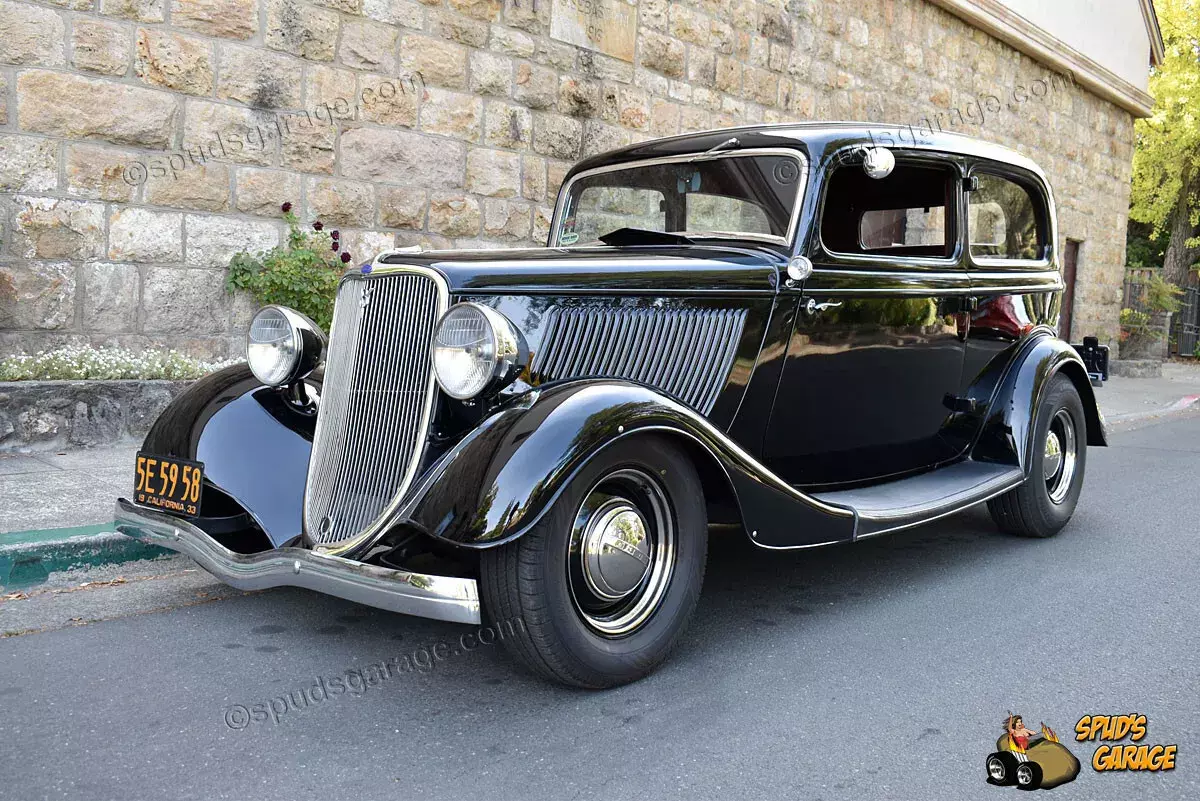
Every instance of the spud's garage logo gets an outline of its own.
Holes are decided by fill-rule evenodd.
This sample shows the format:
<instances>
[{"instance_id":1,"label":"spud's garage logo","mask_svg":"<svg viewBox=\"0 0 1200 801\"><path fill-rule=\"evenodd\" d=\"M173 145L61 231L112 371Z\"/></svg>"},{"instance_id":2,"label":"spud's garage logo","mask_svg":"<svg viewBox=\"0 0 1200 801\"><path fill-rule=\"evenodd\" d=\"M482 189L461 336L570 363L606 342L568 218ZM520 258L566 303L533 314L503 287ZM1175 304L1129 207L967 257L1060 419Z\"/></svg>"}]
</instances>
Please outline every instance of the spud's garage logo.
<instances>
[{"instance_id":1,"label":"spud's garage logo","mask_svg":"<svg viewBox=\"0 0 1200 801\"><path fill-rule=\"evenodd\" d=\"M1000 786L1015 786L1024 790L1049 789L1073 781L1080 772L1080 762L1059 740L1055 732L1042 722L1040 732L1034 732L1026 727L1021 716L1010 713L1002 722L1003 732L996 742L996 750L986 758L987 783Z\"/></svg>"},{"instance_id":2,"label":"spud's garage logo","mask_svg":"<svg viewBox=\"0 0 1200 801\"><path fill-rule=\"evenodd\" d=\"M1098 772L1113 771L1139 771L1154 772L1174 770L1178 745L1150 745L1139 743L1147 734L1148 718L1141 714L1121 715L1085 715L1075 725L1076 741L1101 741L1118 742L1128 737L1133 744L1102 744L1097 747L1092 758L1092 768Z\"/></svg>"}]
</instances>

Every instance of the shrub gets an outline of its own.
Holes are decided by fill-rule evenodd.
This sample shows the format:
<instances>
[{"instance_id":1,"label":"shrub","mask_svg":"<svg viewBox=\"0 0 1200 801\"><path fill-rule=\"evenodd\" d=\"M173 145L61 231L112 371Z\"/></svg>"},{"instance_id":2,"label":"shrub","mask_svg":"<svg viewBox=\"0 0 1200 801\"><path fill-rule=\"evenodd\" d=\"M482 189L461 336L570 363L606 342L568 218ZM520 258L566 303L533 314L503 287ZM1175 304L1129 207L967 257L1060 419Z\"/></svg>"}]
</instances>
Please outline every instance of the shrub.
<instances>
[{"instance_id":1,"label":"shrub","mask_svg":"<svg viewBox=\"0 0 1200 801\"><path fill-rule=\"evenodd\" d=\"M339 231L324 232L321 221L314 222L311 232L302 230L289 202L281 205L289 229L285 244L257 254L238 252L230 261L226 284L228 291L246 290L260 305L275 304L289 307L307 315L325 331L329 330L337 285L346 264L352 260L350 254L342 250Z\"/></svg>"},{"instance_id":2,"label":"shrub","mask_svg":"<svg viewBox=\"0 0 1200 801\"><path fill-rule=\"evenodd\" d=\"M134 352L118 348L93 349L89 347L68 346L41 352L34 356L19 354L0 358L0 381L42 380L117 379L194 379L239 362L240 360L206 362L173 350L153 350Z\"/></svg>"},{"instance_id":3,"label":"shrub","mask_svg":"<svg viewBox=\"0 0 1200 801\"><path fill-rule=\"evenodd\" d=\"M1154 273L1143 287L1141 299L1146 308L1153 312L1163 312L1176 313L1183 306L1179 298L1183 293L1182 289L1162 278L1160 274Z\"/></svg>"}]
</instances>

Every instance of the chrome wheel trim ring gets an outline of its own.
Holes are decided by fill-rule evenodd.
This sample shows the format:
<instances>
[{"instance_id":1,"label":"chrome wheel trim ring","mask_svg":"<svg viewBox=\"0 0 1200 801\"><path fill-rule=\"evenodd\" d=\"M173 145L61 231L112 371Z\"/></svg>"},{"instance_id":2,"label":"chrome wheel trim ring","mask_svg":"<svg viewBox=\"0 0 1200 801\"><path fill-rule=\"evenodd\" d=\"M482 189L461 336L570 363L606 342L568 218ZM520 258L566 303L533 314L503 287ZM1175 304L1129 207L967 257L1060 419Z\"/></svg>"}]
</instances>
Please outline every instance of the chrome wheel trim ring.
<instances>
[{"instance_id":1,"label":"chrome wheel trim ring","mask_svg":"<svg viewBox=\"0 0 1200 801\"><path fill-rule=\"evenodd\" d=\"M676 548L676 536L673 513L661 484L651 474L636 468L624 468L605 475L588 491L576 514L567 555L567 578L573 605L581 620L596 633L606 637L620 637L633 633L650 619L664 599L673 573ZM646 562L639 570L628 561L639 562L638 555L645 556Z\"/></svg>"},{"instance_id":2,"label":"chrome wheel trim ring","mask_svg":"<svg viewBox=\"0 0 1200 801\"><path fill-rule=\"evenodd\" d=\"M1016 770L1016 777L1019 784L1025 785L1031 783L1033 778L1032 768L1027 764L1022 763Z\"/></svg>"},{"instance_id":3,"label":"chrome wheel trim ring","mask_svg":"<svg viewBox=\"0 0 1200 801\"><path fill-rule=\"evenodd\" d=\"M998 781L1003 779L1005 775L1005 768L1001 760L995 757L990 757L987 762L987 769L989 774L993 779Z\"/></svg>"},{"instance_id":4,"label":"chrome wheel trim ring","mask_svg":"<svg viewBox=\"0 0 1200 801\"><path fill-rule=\"evenodd\" d=\"M1070 492L1076 470L1077 456L1077 440L1075 424L1067 409L1059 409L1053 417L1047 434L1046 453L1053 447L1052 442L1056 443L1059 453L1055 470L1051 473L1045 469L1047 465L1043 463L1046 485L1050 500L1056 504L1061 504Z\"/></svg>"}]
</instances>

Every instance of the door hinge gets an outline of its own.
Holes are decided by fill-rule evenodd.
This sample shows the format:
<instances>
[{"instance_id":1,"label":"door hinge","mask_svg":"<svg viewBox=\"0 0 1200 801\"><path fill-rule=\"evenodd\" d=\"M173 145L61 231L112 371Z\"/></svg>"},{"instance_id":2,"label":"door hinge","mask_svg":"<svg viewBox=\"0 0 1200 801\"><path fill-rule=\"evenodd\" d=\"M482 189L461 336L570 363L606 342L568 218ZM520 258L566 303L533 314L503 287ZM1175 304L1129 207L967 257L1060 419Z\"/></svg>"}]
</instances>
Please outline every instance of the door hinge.
<instances>
[{"instance_id":1,"label":"door hinge","mask_svg":"<svg viewBox=\"0 0 1200 801\"><path fill-rule=\"evenodd\" d=\"M979 402L974 399L967 397L953 395L947 392L943 398L943 405L948 409L955 412L974 413L978 410L980 406Z\"/></svg>"}]
</instances>

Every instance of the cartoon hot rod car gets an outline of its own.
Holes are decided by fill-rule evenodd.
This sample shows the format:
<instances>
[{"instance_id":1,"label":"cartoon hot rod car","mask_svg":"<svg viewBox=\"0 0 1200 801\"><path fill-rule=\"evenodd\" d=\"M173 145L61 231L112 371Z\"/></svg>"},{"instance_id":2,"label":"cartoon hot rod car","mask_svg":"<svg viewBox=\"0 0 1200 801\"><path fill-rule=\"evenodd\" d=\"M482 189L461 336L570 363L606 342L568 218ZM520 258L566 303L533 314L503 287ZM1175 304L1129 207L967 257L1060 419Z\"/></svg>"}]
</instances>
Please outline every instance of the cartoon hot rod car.
<instances>
[{"instance_id":1,"label":"cartoon hot rod car","mask_svg":"<svg viewBox=\"0 0 1200 801\"><path fill-rule=\"evenodd\" d=\"M879 144L886 125L796 124L729 129L645 142L585 160L569 171L558 197L547 247L536 249L386 252L341 279L329 336L294 310L268 305L253 318L247 362L198 380L166 409L143 442L135 494L116 505L120 531L190 555L220 579L243 589L294 584L396 612L466 623L520 619L519 634L504 641L517 658L544 677L589 688L639 679L661 662L683 630L700 594L711 524L731 524L761 550L804 549L872 537L923 523L985 501L1001 530L1028 536L1052 536L1069 521L1080 494L1088 446L1106 443L1091 384L1104 372L1055 333L1061 294L1054 203L1043 172L1018 153L965 137L942 135Z\"/></svg>"}]
</instances>

